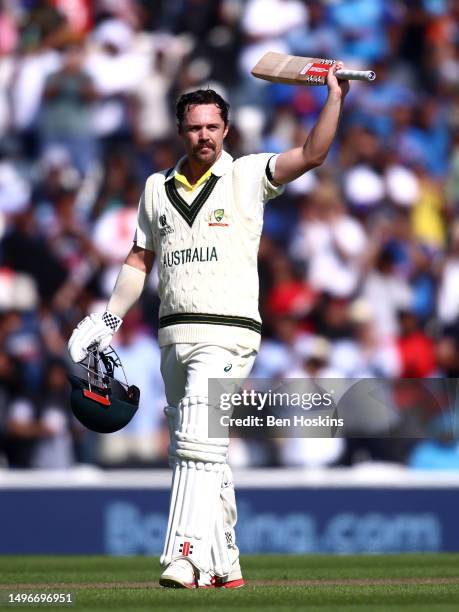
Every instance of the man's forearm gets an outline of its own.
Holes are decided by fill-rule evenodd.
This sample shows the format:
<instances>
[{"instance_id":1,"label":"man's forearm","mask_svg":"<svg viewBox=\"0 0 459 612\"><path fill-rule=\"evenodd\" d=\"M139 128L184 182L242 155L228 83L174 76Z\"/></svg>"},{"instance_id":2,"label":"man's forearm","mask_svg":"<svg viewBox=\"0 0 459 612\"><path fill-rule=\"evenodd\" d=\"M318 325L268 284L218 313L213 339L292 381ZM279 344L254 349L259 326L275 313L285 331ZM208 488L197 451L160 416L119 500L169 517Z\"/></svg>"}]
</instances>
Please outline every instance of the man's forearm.
<instances>
[{"instance_id":1,"label":"man's forearm","mask_svg":"<svg viewBox=\"0 0 459 612\"><path fill-rule=\"evenodd\" d=\"M274 182L280 184L289 182L297 178L307 171L322 164L328 153L336 133L340 115L345 96L349 89L349 81L338 81L334 73L342 66L342 62L338 62L328 73L327 77L328 95L327 100L321 111L318 119L310 133L303 147L298 147L280 154L276 160L274 176Z\"/></svg>"},{"instance_id":2,"label":"man's forearm","mask_svg":"<svg viewBox=\"0 0 459 612\"><path fill-rule=\"evenodd\" d=\"M122 319L137 301L143 292L147 278L146 273L125 263L121 268L113 291L107 306L107 311Z\"/></svg>"},{"instance_id":3,"label":"man's forearm","mask_svg":"<svg viewBox=\"0 0 459 612\"><path fill-rule=\"evenodd\" d=\"M319 118L309 134L307 139L302 149L302 154L306 165L316 167L320 165L325 161L336 134L343 103L342 97L332 92L329 95L326 102L319 115Z\"/></svg>"},{"instance_id":4,"label":"man's forearm","mask_svg":"<svg viewBox=\"0 0 459 612\"><path fill-rule=\"evenodd\" d=\"M153 252L134 247L129 254L119 273L115 286L107 306L107 311L122 319L142 295L147 279L153 264L154 257Z\"/></svg>"},{"instance_id":5,"label":"man's forearm","mask_svg":"<svg viewBox=\"0 0 459 612\"><path fill-rule=\"evenodd\" d=\"M309 170L322 164L328 153L336 133L343 102L343 97L332 91L328 97L326 102L320 113L319 118L309 134L307 139L303 147L298 147L280 154L277 158L274 177L274 181L279 184L284 184L294 180Z\"/></svg>"}]
</instances>

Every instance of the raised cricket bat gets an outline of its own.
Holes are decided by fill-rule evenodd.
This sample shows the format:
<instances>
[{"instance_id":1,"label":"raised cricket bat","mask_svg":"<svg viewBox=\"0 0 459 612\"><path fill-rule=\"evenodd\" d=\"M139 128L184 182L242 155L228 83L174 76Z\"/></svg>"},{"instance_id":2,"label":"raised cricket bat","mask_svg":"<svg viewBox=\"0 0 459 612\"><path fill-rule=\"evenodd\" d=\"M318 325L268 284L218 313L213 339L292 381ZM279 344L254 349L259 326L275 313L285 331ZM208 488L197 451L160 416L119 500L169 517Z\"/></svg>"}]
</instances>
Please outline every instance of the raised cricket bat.
<instances>
[{"instance_id":1,"label":"raised cricket bat","mask_svg":"<svg viewBox=\"0 0 459 612\"><path fill-rule=\"evenodd\" d=\"M336 62L336 60L316 58L310 58L290 55L274 52L268 52L260 59L251 72L255 77L277 83L314 86L325 85L327 76L329 70ZM338 79L347 80L358 80L371 81L375 80L376 76L375 72L371 70L364 71L358 70L350 70L345 68L337 71L336 75Z\"/></svg>"}]
</instances>

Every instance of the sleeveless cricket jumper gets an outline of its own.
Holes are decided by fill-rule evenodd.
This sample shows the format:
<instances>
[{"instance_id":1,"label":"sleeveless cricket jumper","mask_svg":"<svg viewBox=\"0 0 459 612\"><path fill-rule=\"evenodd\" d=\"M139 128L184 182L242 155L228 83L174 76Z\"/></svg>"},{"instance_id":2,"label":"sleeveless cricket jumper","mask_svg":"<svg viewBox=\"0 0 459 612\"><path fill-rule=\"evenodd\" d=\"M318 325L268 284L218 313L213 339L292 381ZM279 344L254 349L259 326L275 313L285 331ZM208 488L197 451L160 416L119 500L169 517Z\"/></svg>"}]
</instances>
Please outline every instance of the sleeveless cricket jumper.
<instances>
[{"instance_id":1,"label":"sleeveless cricket jumper","mask_svg":"<svg viewBox=\"0 0 459 612\"><path fill-rule=\"evenodd\" d=\"M139 204L138 219L135 241L138 246L155 252L158 260L159 276L159 295L161 300L158 341L161 347L179 343L206 343L224 346L235 344L258 350L261 330L261 321L258 309L258 282L257 255L262 228L264 203L281 192L283 188L274 186L271 181L272 154L260 154L244 156L234 161L228 153L222 152L221 156L211 168L207 179L189 193L177 180L183 157L174 169L153 174L147 180L144 193Z\"/></svg>"}]
</instances>

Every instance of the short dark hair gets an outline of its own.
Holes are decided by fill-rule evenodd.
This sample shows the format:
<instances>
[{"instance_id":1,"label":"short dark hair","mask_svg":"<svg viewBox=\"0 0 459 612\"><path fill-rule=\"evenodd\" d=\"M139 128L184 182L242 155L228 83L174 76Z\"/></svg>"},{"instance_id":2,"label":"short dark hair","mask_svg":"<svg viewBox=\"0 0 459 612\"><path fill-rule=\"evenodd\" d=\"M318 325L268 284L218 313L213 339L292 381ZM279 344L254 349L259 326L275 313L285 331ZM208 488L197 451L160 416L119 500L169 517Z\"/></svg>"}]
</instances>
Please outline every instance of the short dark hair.
<instances>
[{"instance_id":1,"label":"short dark hair","mask_svg":"<svg viewBox=\"0 0 459 612\"><path fill-rule=\"evenodd\" d=\"M181 95L176 104L176 115L179 127L181 127L186 111L189 106L198 105L214 104L219 108L222 119L226 128L228 124L228 117L230 105L215 91L211 89L200 89Z\"/></svg>"}]
</instances>

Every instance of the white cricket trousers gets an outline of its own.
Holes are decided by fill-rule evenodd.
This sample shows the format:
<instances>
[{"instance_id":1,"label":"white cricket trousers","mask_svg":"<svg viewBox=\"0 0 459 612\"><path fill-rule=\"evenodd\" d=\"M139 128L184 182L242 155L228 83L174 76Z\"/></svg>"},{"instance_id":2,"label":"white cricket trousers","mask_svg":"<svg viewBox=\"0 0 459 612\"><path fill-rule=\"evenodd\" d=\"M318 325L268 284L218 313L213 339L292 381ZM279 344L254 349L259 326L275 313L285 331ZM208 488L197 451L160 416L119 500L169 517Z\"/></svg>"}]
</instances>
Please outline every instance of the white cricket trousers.
<instances>
[{"instance_id":1,"label":"white cricket trousers","mask_svg":"<svg viewBox=\"0 0 459 612\"><path fill-rule=\"evenodd\" d=\"M257 354L255 350L236 345L232 347L225 347L202 343L187 344L181 343L166 346L161 348L161 372L165 386L165 391L168 404L176 407L180 400L187 396L208 396L208 378L248 378Z\"/></svg>"},{"instance_id":2,"label":"white cricket trousers","mask_svg":"<svg viewBox=\"0 0 459 612\"><path fill-rule=\"evenodd\" d=\"M176 408L184 398L208 398L208 378L245 378L250 374L257 352L254 350L239 346L227 347L201 343L190 344L180 343L161 348L161 372L163 377L168 405ZM237 521L237 513L233 479L230 467L226 464L220 490L219 515L221 528L217 528L208 560L208 567L215 575L222 575L222 560L226 554L231 569L239 567L239 551L236 545L234 528ZM175 558L173 554L163 554L162 563L167 564L167 559ZM170 522L174 523L175 510L171 504ZM165 548L170 551L169 528ZM222 553L222 545L227 553Z\"/></svg>"}]
</instances>

